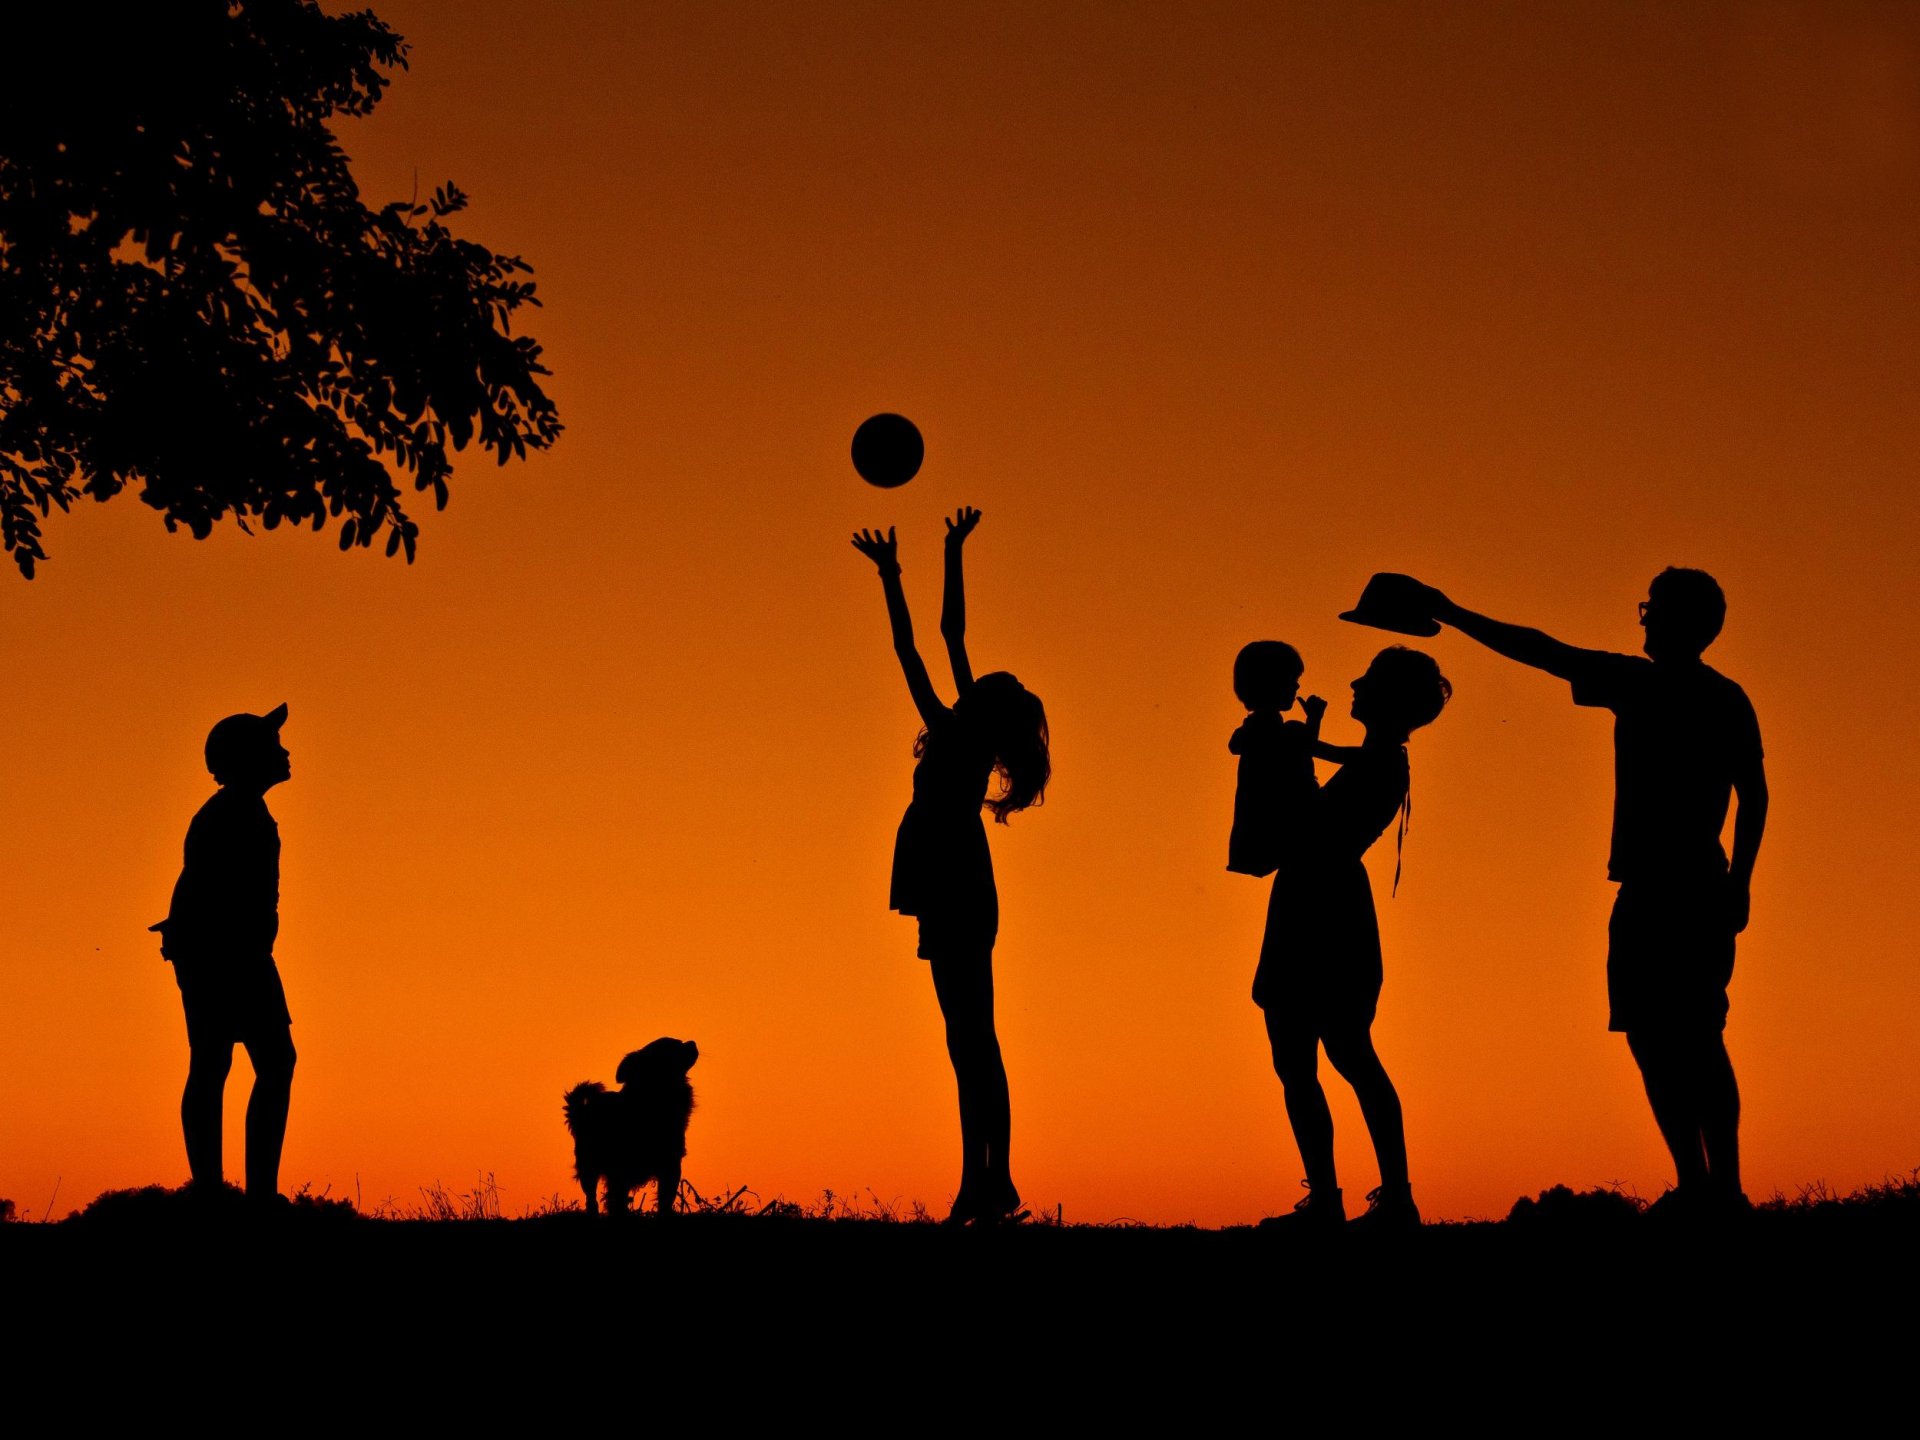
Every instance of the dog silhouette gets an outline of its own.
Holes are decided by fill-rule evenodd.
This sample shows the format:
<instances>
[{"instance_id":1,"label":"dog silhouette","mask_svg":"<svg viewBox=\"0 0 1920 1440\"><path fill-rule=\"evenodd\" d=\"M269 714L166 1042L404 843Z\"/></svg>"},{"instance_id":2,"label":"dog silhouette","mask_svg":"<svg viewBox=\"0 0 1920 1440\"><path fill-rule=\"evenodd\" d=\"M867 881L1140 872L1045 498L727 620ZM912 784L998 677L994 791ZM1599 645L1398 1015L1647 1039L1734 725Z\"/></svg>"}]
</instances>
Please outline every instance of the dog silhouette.
<instances>
[{"instance_id":1,"label":"dog silhouette","mask_svg":"<svg viewBox=\"0 0 1920 1440\"><path fill-rule=\"evenodd\" d=\"M592 1080L575 1085L562 1099L566 1123L574 1142L576 1176L584 1194L587 1213L600 1213L599 1188L604 1179L606 1211L617 1214L633 1208L633 1193L651 1180L656 1184L656 1211L662 1215L674 1212L694 1095L687 1074L698 1058L698 1048L693 1042L664 1037L626 1055L616 1070L617 1091Z\"/></svg>"}]
</instances>

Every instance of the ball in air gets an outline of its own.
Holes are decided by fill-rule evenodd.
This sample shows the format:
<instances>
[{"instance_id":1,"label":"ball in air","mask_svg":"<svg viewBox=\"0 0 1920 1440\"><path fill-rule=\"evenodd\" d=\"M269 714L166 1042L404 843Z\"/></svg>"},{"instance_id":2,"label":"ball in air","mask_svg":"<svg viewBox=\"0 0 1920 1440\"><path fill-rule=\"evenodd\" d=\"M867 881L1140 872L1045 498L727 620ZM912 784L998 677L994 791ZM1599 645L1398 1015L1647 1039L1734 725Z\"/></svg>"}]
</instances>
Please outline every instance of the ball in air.
<instances>
[{"instance_id":1,"label":"ball in air","mask_svg":"<svg viewBox=\"0 0 1920 1440\"><path fill-rule=\"evenodd\" d=\"M854 433L851 450L854 467L866 482L881 488L893 488L906 484L918 472L924 457L924 443L918 428L904 416L891 413L881 413L868 417Z\"/></svg>"}]
</instances>

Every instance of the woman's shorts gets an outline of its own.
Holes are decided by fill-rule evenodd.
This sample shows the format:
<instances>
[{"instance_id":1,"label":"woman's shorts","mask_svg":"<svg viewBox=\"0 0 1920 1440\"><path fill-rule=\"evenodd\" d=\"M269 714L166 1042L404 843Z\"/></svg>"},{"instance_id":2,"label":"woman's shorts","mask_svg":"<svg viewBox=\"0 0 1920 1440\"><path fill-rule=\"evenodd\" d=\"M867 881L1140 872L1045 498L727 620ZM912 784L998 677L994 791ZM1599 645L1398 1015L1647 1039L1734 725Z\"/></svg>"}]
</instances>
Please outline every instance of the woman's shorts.
<instances>
[{"instance_id":1,"label":"woman's shorts","mask_svg":"<svg viewBox=\"0 0 1920 1440\"><path fill-rule=\"evenodd\" d=\"M1712 876L1690 884L1622 882L1609 923L1608 982L1611 1030L1626 1032L1653 1030L1724 1030L1729 1007L1727 989L1735 965L1735 934L1729 922L1727 880Z\"/></svg>"},{"instance_id":2,"label":"woman's shorts","mask_svg":"<svg viewBox=\"0 0 1920 1440\"><path fill-rule=\"evenodd\" d=\"M990 956L997 938L997 907L983 911L971 910L918 916L918 957L928 961Z\"/></svg>"}]
</instances>

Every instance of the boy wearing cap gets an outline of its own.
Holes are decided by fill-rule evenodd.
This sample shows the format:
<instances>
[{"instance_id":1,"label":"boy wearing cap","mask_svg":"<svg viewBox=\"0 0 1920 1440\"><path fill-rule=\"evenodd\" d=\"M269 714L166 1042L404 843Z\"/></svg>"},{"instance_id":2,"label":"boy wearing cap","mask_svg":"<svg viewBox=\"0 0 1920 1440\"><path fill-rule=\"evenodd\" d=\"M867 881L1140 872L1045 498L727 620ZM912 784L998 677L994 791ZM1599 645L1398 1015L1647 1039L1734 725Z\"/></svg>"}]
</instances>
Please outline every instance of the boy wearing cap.
<instances>
[{"instance_id":1,"label":"boy wearing cap","mask_svg":"<svg viewBox=\"0 0 1920 1440\"><path fill-rule=\"evenodd\" d=\"M193 1187L203 1194L217 1193L223 1184L223 1097L235 1042L245 1045L256 1076L246 1115L246 1193L255 1202L270 1202L278 1196L278 1174L296 1055L290 1038L290 1017L273 953L278 926L279 834L263 795L290 776L290 760L279 733L288 713L284 703L265 715L236 714L217 722L205 741L206 764L221 788L196 813L187 833L183 866L167 918L152 928L161 933L161 955L173 964L183 1000L190 1046L190 1067L180 1110Z\"/></svg>"}]
</instances>

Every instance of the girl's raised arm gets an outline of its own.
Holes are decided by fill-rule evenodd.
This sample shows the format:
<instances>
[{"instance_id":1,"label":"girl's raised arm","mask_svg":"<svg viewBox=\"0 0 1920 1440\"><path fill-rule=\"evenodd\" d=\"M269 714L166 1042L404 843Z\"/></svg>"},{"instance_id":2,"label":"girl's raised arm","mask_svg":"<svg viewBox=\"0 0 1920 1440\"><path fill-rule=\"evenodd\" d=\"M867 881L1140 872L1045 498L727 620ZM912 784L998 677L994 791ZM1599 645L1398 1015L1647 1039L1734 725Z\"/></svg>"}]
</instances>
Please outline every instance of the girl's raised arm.
<instances>
[{"instance_id":1,"label":"girl's raised arm","mask_svg":"<svg viewBox=\"0 0 1920 1440\"><path fill-rule=\"evenodd\" d=\"M883 537L878 531L861 530L851 539L854 547L874 562L882 580L895 651L900 662L914 702L923 722L930 725L947 712L947 708L939 699L915 644L910 616L902 584L894 529L890 527Z\"/></svg>"},{"instance_id":2,"label":"girl's raised arm","mask_svg":"<svg viewBox=\"0 0 1920 1440\"><path fill-rule=\"evenodd\" d=\"M973 684L973 677L965 646L966 625L963 568L963 548L966 539L977 526L982 515L978 509L968 506L960 509L954 518L946 521L945 568L941 629L958 693L964 696Z\"/></svg>"}]
</instances>

